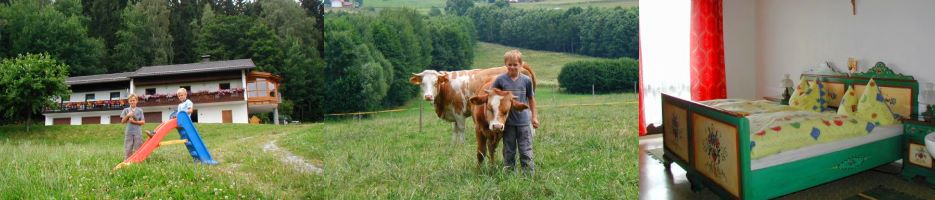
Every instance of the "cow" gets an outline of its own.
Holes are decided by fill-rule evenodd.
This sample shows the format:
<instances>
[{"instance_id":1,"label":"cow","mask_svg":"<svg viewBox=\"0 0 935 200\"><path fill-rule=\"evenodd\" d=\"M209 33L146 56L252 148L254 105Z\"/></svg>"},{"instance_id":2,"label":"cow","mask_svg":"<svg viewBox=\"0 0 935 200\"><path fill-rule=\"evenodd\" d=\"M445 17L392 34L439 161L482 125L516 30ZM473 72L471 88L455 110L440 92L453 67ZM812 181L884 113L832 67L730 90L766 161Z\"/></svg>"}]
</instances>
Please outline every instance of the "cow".
<instances>
[{"instance_id":1,"label":"cow","mask_svg":"<svg viewBox=\"0 0 935 200\"><path fill-rule=\"evenodd\" d=\"M491 90L479 91L480 94L471 98L470 102L472 105L473 115L473 119L475 123L475 133L477 141L477 165L479 169L486 157L490 164L494 166L497 165L496 161L496 151L497 145L503 137L503 132L505 128L505 123L511 110L521 111L529 107L515 99L511 92L494 88ZM485 86L489 87L493 81L491 81Z\"/></svg>"},{"instance_id":2,"label":"cow","mask_svg":"<svg viewBox=\"0 0 935 200\"><path fill-rule=\"evenodd\" d=\"M464 130L466 126L466 118L471 116L471 111L468 100L475 95L475 92L482 87L484 83L492 81L499 75L507 72L506 66L492 68L455 71L446 72L446 71L425 70L419 73L413 73L409 82L415 85L420 85L422 92L422 98L433 103L437 117L449 122L453 122L453 131L452 140L459 144L464 142ZM531 78L535 87L536 80L534 72L527 63L523 63L520 73L525 74ZM443 78L448 81L444 84L439 84L439 78Z\"/></svg>"}]
</instances>

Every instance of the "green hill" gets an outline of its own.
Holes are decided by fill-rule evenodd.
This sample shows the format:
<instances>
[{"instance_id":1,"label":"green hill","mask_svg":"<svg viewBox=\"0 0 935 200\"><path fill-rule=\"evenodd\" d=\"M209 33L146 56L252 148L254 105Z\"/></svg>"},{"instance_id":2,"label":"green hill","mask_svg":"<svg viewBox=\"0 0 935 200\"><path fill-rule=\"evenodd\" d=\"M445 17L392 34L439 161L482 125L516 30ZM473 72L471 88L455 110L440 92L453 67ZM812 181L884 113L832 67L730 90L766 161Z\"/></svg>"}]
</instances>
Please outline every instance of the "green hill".
<instances>
[{"instance_id":1,"label":"green hill","mask_svg":"<svg viewBox=\"0 0 935 200\"><path fill-rule=\"evenodd\" d=\"M506 52L513 49L517 49L521 51L523 55L523 60L531 65L537 76L538 81L538 85L548 87L558 85L557 77L562 67L566 63L581 60L585 60L604 59L602 58L592 57L566 53L533 50L510 47L492 43L478 42L477 46L475 49L474 68L485 68L503 66L503 57Z\"/></svg>"}]
</instances>

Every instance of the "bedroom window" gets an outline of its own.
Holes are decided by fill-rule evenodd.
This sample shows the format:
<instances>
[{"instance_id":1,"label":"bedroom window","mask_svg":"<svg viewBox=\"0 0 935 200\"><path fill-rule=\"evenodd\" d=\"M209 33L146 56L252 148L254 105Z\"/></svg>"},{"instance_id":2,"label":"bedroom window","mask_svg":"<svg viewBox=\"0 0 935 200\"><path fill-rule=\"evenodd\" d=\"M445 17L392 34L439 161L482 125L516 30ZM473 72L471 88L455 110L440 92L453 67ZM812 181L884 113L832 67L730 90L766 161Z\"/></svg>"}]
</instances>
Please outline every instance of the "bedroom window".
<instances>
[{"instance_id":1,"label":"bedroom window","mask_svg":"<svg viewBox=\"0 0 935 200\"><path fill-rule=\"evenodd\" d=\"M95 100L95 94L91 93L92 94L86 94L85 97L85 101L91 101Z\"/></svg>"},{"instance_id":2,"label":"bedroom window","mask_svg":"<svg viewBox=\"0 0 935 200\"><path fill-rule=\"evenodd\" d=\"M120 99L120 92L111 92L110 94L110 98L111 100Z\"/></svg>"},{"instance_id":3,"label":"bedroom window","mask_svg":"<svg viewBox=\"0 0 935 200\"><path fill-rule=\"evenodd\" d=\"M222 90L230 89L230 83L220 83L219 85L219 89Z\"/></svg>"},{"instance_id":4,"label":"bedroom window","mask_svg":"<svg viewBox=\"0 0 935 200\"><path fill-rule=\"evenodd\" d=\"M146 89L145 90L145 95L154 95L156 93L156 89L154 88L148 88Z\"/></svg>"}]
</instances>

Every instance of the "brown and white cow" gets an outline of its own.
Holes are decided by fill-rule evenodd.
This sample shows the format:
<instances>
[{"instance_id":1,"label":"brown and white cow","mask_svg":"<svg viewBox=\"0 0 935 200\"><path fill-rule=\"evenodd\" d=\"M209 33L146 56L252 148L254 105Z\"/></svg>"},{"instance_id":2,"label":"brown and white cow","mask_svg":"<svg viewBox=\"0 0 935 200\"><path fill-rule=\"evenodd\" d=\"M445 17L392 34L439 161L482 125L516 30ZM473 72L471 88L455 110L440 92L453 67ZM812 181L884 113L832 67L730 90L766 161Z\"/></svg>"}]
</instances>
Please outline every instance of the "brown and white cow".
<instances>
[{"instance_id":1,"label":"brown and white cow","mask_svg":"<svg viewBox=\"0 0 935 200\"><path fill-rule=\"evenodd\" d=\"M433 102L437 116L446 121L453 123L453 140L457 143L464 143L464 130L466 126L466 118L472 115L468 100L486 83L493 81L497 76L507 72L506 67L494 67L494 68L452 71L444 71L426 70L422 72L413 74L410 79L411 84L420 85L422 93L422 99ZM531 68L527 63L523 63L520 73L525 74L531 78L535 87L536 80L535 75ZM439 79L445 79L445 83L440 83Z\"/></svg>"},{"instance_id":2,"label":"brown and white cow","mask_svg":"<svg viewBox=\"0 0 935 200\"><path fill-rule=\"evenodd\" d=\"M494 88L471 98L470 100L474 114L473 119L475 123L475 132L478 146L477 153L478 167L481 166L486 157L491 165L497 165L496 161L496 149L498 144L502 138L506 120L511 110L518 110L528 109L527 105L520 102L508 91L504 91ZM485 85L490 86L492 83Z\"/></svg>"}]
</instances>

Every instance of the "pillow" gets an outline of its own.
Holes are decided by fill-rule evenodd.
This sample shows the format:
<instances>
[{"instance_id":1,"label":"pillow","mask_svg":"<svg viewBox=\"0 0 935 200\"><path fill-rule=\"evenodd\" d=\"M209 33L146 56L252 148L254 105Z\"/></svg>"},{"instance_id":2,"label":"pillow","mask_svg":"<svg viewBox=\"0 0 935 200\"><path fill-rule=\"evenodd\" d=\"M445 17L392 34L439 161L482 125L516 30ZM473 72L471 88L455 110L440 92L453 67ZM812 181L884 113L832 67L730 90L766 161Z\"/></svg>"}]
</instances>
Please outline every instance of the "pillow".
<instances>
[{"instance_id":1,"label":"pillow","mask_svg":"<svg viewBox=\"0 0 935 200\"><path fill-rule=\"evenodd\" d=\"M857 109L858 98L855 93L853 86L848 86L847 90L843 95L842 99L838 107L837 114L840 115L847 115L852 116L856 115Z\"/></svg>"},{"instance_id":2,"label":"pillow","mask_svg":"<svg viewBox=\"0 0 935 200\"><path fill-rule=\"evenodd\" d=\"M819 101L818 84L809 84L806 80L802 79L793 94L789 101L789 105L795 108L802 110L806 110L810 111L821 112Z\"/></svg>"},{"instance_id":3,"label":"pillow","mask_svg":"<svg viewBox=\"0 0 935 200\"><path fill-rule=\"evenodd\" d=\"M832 102L837 98L838 98L836 93L834 92L832 88L828 87L824 84L824 82L816 80L815 82L818 86L819 92L819 100L820 106L822 111L826 111L831 110L830 105L831 107L831 102Z\"/></svg>"},{"instance_id":4,"label":"pillow","mask_svg":"<svg viewBox=\"0 0 935 200\"><path fill-rule=\"evenodd\" d=\"M857 108L857 116L871 122L878 126L882 126L895 124L897 121L889 107L885 102L882 94L878 86L873 79L871 79L860 98Z\"/></svg>"}]
</instances>

